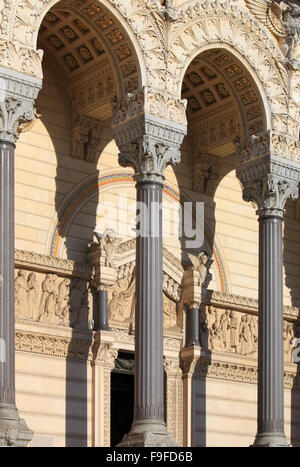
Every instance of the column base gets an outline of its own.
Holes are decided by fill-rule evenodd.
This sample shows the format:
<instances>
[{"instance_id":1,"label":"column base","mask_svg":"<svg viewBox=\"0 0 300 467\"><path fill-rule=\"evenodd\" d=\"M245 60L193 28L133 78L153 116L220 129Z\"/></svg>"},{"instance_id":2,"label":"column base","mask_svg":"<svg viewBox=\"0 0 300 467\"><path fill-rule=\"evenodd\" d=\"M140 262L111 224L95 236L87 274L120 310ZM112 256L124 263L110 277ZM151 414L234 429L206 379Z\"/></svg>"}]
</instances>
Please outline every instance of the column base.
<instances>
[{"instance_id":1,"label":"column base","mask_svg":"<svg viewBox=\"0 0 300 467\"><path fill-rule=\"evenodd\" d=\"M33 434L32 430L29 429L25 421L19 417L18 411L15 405L11 404L0 404L0 447L26 447L31 440L32 440Z\"/></svg>"},{"instance_id":2,"label":"column base","mask_svg":"<svg viewBox=\"0 0 300 467\"><path fill-rule=\"evenodd\" d=\"M251 447L290 447L292 446L288 444L286 437L284 433L277 432L273 432L267 433L257 434L254 443Z\"/></svg>"},{"instance_id":3,"label":"column base","mask_svg":"<svg viewBox=\"0 0 300 467\"><path fill-rule=\"evenodd\" d=\"M131 430L128 434L124 436L122 440L117 447L177 447L179 446L174 439L172 435L168 433L165 424L160 421L145 420L141 421L139 420L138 422L134 422Z\"/></svg>"}]
</instances>

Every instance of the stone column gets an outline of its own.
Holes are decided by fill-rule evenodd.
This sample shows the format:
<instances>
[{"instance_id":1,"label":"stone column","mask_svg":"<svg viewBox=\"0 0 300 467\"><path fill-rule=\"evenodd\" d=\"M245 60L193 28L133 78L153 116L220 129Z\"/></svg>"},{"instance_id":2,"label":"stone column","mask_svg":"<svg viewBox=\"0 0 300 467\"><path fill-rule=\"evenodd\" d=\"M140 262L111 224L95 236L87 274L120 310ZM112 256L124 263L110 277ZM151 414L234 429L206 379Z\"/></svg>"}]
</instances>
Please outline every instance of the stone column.
<instances>
[{"instance_id":1,"label":"stone column","mask_svg":"<svg viewBox=\"0 0 300 467\"><path fill-rule=\"evenodd\" d=\"M258 430L253 446L288 446L284 431L284 366L283 343L283 288L282 225L285 203L288 198L294 199L298 198L298 185L300 178L300 167L291 163L290 161L270 156L258 161L253 161L237 169L237 174L243 185L243 198L247 201L255 201L258 207L259 225L259 302L258 325Z\"/></svg>"},{"instance_id":2,"label":"stone column","mask_svg":"<svg viewBox=\"0 0 300 467\"><path fill-rule=\"evenodd\" d=\"M200 303L193 302L188 308L187 313L187 339L186 346L192 346L190 345L200 346L200 319L199 321L200 315L199 317L200 312L199 307L200 309Z\"/></svg>"},{"instance_id":3,"label":"stone column","mask_svg":"<svg viewBox=\"0 0 300 467\"><path fill-rule=\"evenodd\" d=\"M116 140L120 150L119 163L123 166L129 166L134 167L137 192L137 220L136 263L136 300L135 323L135 403L134 420L130 433L121 441L120 446L175 446L176 444L172 436L168 434L164 418L163 350L163 307L162 246L162 215L161 208L164 171L168 164L178 162L180 158L180 147L185 131L184 127L149 116L144 115L130 123L130 127L120 127L116 133Z\"/></svg>"},{"instance_id":4,"label":"stone column","mask_svg":"<svg viewBox=\"0 0 300 467\"><path fill-rule=\"evenodd\" d=\"M25 125L34 119L33 105L41 85L41 81L33 78L26 77L17 73L0 68L0 275L1 279L0 292L0 446L26 446L32 437L32 431L28 429L24 420L20 419L15 402L15 355L14 332L14 152L20 126Z\"/></svg>"}]
</instances>

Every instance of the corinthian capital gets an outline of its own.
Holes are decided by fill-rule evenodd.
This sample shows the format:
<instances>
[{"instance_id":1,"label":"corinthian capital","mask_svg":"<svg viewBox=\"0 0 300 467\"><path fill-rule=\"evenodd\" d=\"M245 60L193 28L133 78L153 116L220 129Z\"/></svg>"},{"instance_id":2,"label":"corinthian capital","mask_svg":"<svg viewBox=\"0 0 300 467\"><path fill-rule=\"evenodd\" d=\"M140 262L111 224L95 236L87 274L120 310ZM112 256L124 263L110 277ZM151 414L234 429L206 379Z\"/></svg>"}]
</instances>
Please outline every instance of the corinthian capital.
<instances>
[{"instance_id":1,"label":"corinthian capital","mask_svg":"<svg viewBox=\"0 0 300 467\"><path fill-rule=\"evenodd\" d=\"M131 166L135 172L135 177L137 181L147 180L162 181L166 167L170 164L176 164L180 162L180 150L181 144L186 133L186 127L155 117L143 114L123 125L119 126L115 129L115 138L120 151L119 158L119 164L124 167Z\"/></svg>"},{"instance_id":2,"label":"corinthian capital","mask_svg":"<svg viewBox=\"0 0 300 467\"><path fill-rule=\"evenodd\" d=\"M34 109L34 103L42 84L41 80L18 73L11 70L0 68L0 139L4 141L15 143L24 124L31 122L35 118Z\"/></svg>"},{"instance_id":3,"label":"corinthian capital","mask_svg":"<svg viewBox=\"0 0 300 467\"><path fill-rule=\"evenodd\" d=\"M298 197L298 187L300 179L300 165L272 156L257 161L237 168L237 176L242 184L243 192L243 200L255 202L258 208L258 214L261 216L273 215L283 217L285 204L288 199L296 200Z\"/></svg>"}]
</instances>

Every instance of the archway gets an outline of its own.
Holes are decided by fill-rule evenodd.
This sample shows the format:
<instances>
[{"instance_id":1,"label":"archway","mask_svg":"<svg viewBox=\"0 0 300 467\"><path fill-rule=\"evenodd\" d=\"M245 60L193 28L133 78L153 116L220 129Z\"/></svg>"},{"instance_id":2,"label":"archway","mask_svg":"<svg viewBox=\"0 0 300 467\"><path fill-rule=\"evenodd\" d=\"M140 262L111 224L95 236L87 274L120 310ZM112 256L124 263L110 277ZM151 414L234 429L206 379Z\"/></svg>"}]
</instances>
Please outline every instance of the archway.
<instances>
[{"instance_id":1,"label":"archway","mask_svg":"<svg viewBox=\"0 0 300 467\"><path fill-rule=\"evenodd\" d=\"M225 423L226 416L214 412L212 400L216 400L220 395L212 394L216 387L211 378L207 378L214 360L224 361L227 357L232 359L232 353L237 353L237 361L246 353L255 367L254 337L250 348L245 351L239 341L236 351L228 333L229 328L234 336L236 324L238 334L242 328L242 312L230 314L230 300L234 303L234 297L241 296L253 299L257 298L257 234L258 228L254 210L242 201L242 191L234 172L239 163L236 157L236 143L243 144L253 135L256 139L264 136L268 127L268 120L263 99L252 73L237 56L227 47L210 47L192 59L186 70L182 86L182 98L187 100L187 110L188 132L182 153L182 163L186 165L190 164L190 188L194 201L203 201L205 208L205 218L209 223L212 233L212 237L217 236L221 246L229 272L232 295L227 294L228 304L225 308L214 305L214 282L208 283L209 290L200 309L200 341L203 354L191 375L192 380L191 393L192 404L191 421L191 441L193 446L222 445L221 435L218 435L218 424ZM235 432L235 437L238 443L250 444L255 434L255 410L241 403L241 410L244 415L249 411L249 439ZM254 241L246 237L249 230L253 233ZM227 443L235 444L228 433ZM255 385L250 389L255 399ZM180 179L180 166L177 172Z\"/></svg>"}]
</instances>

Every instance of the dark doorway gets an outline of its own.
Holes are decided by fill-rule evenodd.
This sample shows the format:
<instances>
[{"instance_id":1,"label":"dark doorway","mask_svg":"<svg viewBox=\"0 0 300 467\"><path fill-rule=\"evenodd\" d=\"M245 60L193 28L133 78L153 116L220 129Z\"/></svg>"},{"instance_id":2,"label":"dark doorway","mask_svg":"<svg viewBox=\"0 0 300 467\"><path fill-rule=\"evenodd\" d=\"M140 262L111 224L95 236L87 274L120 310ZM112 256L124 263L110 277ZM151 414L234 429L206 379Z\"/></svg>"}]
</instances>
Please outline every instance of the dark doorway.
<instances>
[{"instance_id":1,"label":"dark doorway","mask_svg":"<svg viewBox=\"0 0 300 467\"><path fill-rule=\"evenodd\" d=\"M111 374L111 447L115 447L122 440L123 436L129 432L133 421L134 409L134 354L119 352L115 368Z\"/></svg>"}]
</instances>

